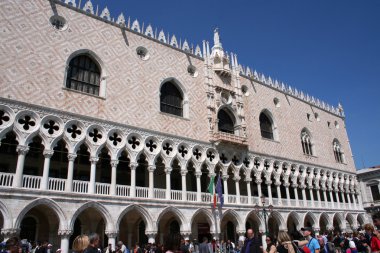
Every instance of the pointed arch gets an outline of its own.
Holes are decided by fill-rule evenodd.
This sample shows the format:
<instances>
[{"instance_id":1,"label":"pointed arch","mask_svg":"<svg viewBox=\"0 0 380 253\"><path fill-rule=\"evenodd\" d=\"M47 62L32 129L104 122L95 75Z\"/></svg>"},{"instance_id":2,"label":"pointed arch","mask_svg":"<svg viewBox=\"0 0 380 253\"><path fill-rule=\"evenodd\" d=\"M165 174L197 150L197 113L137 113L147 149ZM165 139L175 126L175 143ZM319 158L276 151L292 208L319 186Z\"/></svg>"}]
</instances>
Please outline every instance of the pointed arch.
<instances>
[{"instance_id":1,"label":"pointed arch","mask_svg":"<svg viewBox=\"0 0 380 253\"><path fill-rule=\"evenodd\" d=\"M74 225L75 221L80 214L85 210L89 208L93 208L98 211L104 220L106 224L106 230L113 231L114 231L114 225L110 214L106 207L99 203L98 202L90 201L91 202L87 202L78 208L71 218L69 224L69 229L72 230L74 229Z\"/></svg>"},{"instance_id":2,"label":"pointed arch","mask_svg":"<svg viewBox=\"0 0 380 253\"><path fill-rule=\"evenodd\" d=\"M163 112L176 115L185 118L189 118L189 102L188 93L184 85L175 78L173 77L164 79L161 83L159 88L160 94L160 111Z\"/></svg>"},{"instance_id":3,"label":"pointed arch","mask_svg":"<svg viewBox=\"0 0 380 253\"><path fill-rule=\"evenodd\" d=\"M264 109L260 112L259 117L259 123L260 127L261 135L263 138L270 139L278 141L279 138L278 137L277 125L274 119L273 115L269 109Z\"/></svg>"},{"instance_id":4,"label":"pointed arch","mask_svg":"<svg viewBox=\"0 0 380 253\"><path fill-rule=\"evenodd\" d=\"M264 223L262 217L258 215L258 214L255 210L251 210L253 211L248 212L246 216L245 215L244 224L245 225L249 218L252 217L253 217L254 220L258 221L259 229L261 231L265 230L264 229L263 225ZM273 215L273 217L276 221L277 223L279 220L280 219L276 219ZM243 227L242 230L245 230L245 227ZM273 211L271 214L272 215ZM269 216L268 219L269 221ZM278 224L280 224L279 222Z\"/></svg>"},{"instance_id":5,"label":"pointed arch","mask_svg":"<svg viewBox=\"0 0 380 253\"><path fill-rule=\"evenodd\" d=\"M183 231L190 231L186 217L183 214L178 208L171 206L170 206L163 209L157 219L156 225L158 229L158 227L160 222L163 216L168 213L173 213L180 223L180 230Z\"/></svg>"},{"instance_id":6,"label":"pointed arch","mask_svg":"<svg viewBox=\"0 0 380 253\"><path fill-rule=\"evenodd\" d=\"M34 200L33 200L26 205L17 216L14 226L16 228L20 228L21 222L24 217L27 213L29 211L33 208L37 206L42 205L46 206L48 208L52 209L58 218L59 222L59 230L63 230L67 228L66 219L66 217L64 213L58 204L54 201L50 199L46 198L39 198Z\"/></svg>"},{"instance_id":7,"label":"pointed arch","mask_svg":"<svg viewBox=\"0 0 380 253\"><path fill-rule=\"evenodd\" d=\"M6 204L1 201L0 202L0 211L3 217L4 222L3 226L3 230L4 229L12 228L12 220L13 222L12 214L10 213L8 208Z\"/></svg>"},{"instance_id":8,"label":"pointed arch","mask_svg":"<svg viewBox=\"0 0 380 253\"><path fill-rule=\"evenodd\" d=\"M130 205L120 212L119 216L118 217L116 225L115 223L116 229L116 231L119 231L119 227L120 223L126 214L131 211L135 211L140 214L144 222L145 222L147 232L148 231L157 231L157 229L158 228L154 227L154 224L152 216L149 211L140 205L137 205L133 204L131 205Z\"/></svg>"},{"instance_id":9,"label":"pointed arch","mask_svg":"<svg viewBox=\"0 0 380 253\"><path fill-rule=\"evenodd\" d=\"M106 67L104 63L98 55L94 52L88 49L81 49L74 52L67 58L65 70L64 85L63 87L65 88L77 90L82 92L89 93L102 97L106 97L106 80L107 74ZM83 84L73 86L69 80L73 74L72 70L75 68L80 68L81 61L88 62L89 70L89 83L93 84L93 86L83 86ZM85 87L86 87L86 91L82 89ZM84 80L77 80L80 81L86 81ZM79 86L82 90L79 90ZM92 89L90 92L90 87ZM75 61L78 60L78 62ZM98 86L98 88L95 87Z\"/></svg>"},{"instance_id":10,"label":"pointed arch","mask_svg":"<svg viewBox=\"0 0 380 253\"><path fill-rule=\"evenodd\" d=\"M307 217L308 218L310 218L312 222L313 222L312 227L319 227L319 225L317 217L311 212L307 212L304 216L304 217L303 221L304 219L303 225L306 226Z\"/></svg>"},{"instance_id":11,"label":"pointed arch","mask_svg":"<svg viewBox=\"0 0 380 253\"><path fill-rule=\"evenodd\" d=\"M202 215L203 214L206 218L210 226L210 229L211 233L217 231L216 228L216 224L214 222L214 218L211 213L211 212L204 208L200 208L196 210L191 218L190 225L191 226L193 224L194 220L198 215Z\"/></svg>"},{"instance_id":12,"label":"pointed arch","mask_svg":"<svg viewBox=\"0 0 380 253\"><path fill-rule=\"evenodd\" d=\"M313 138L311 132L305 127L301 130L300 135L300 136L303 152L306 155L315 155L315 151L313 142Z\"/></svg>"},{"instance_id":13,"label":"pointed arch","mask_svg":"<svg viewBox=\"0 0 380 253\"><path fill-rule=\"evenodd\" d=\"M238 229L240 230L244 230L244 225L239 215L235 210L229 209L226 211L225 211L220 219L221 223L222 222L224 218L228 216L232 217L233 222Z\"/></svg>"},{"instance_id":14,"label":"pointed arch","mask_svg":"<svg viewBox=\"0 0 380 253\"><path fill-rule=\"evenodd\" d=\"M273 217L279 225L279 230L282 231L287 231L287 229L285 221L283 217L280 212L276 211L275 211L271 212L271 213L269 217Z\"/></svg>"},{"instance_id":15,"label":"pointed arch","mask_svg":"<svg viewBox=\"0 0 380 253\"><path fill-rule=\"evenodd\" d=\"M289 219L292 219L294 222L297 228L298 231L300 229L302 225L300 216L297 212L293 211L289 213L287 217L287 224L289 221Z\"/></svg>"},{"instance_id":16,"label":"pointed arch","mask_svg":"<svg viewBox=\"0 0 380 253\"><path fill-rule=\"evenodd\" d=\"M239 125L238 118L234 111L228 105L224 105L219 108L217 115L218 121L218 131L234 134L236 133L236 126Z\"/></svg>"}]
</instances>

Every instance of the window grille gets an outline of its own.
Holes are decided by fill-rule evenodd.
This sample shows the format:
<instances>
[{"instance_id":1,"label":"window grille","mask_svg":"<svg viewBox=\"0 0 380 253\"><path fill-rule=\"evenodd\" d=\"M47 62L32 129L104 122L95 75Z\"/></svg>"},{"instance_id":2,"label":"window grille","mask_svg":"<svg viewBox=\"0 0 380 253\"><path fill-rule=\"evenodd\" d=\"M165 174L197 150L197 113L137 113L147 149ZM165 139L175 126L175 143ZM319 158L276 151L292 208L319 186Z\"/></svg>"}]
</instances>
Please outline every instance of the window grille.
<instances>
[{"instance_id":1,"label":"window grille","mask_svg":"<svg viewBox=\"0 0 380 253\"><path fill-rule=\"evenodd\" d=\"M70 61L67 76L66 87L70 89L76 90L78 91L95 95L99 95L100 81L100 70L98 66L93 59L86 55L79 55L74 58Z\"/></svg>"}]
</instances>

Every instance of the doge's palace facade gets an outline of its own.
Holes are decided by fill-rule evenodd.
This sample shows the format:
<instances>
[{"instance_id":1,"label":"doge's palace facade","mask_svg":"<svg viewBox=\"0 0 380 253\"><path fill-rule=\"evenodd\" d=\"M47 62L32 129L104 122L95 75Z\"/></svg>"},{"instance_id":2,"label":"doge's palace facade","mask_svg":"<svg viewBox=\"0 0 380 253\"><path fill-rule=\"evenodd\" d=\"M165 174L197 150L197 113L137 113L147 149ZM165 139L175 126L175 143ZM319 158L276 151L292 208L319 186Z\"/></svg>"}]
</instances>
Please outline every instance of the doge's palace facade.
<instances>
[{"instance_id":1,"label":"doge's palace facade","mask_svg":"<svg viewBox=\"0 0 380 253\"><path fill-rule=\"evenodd\" d=\"M321 232L332 229L342 231L355 230L366 221L345 124L343 106L333 107L303 92L239 64L236 54L224 52L217 28L211 46L208 40L197 46L120 14L117 18L112 18L107 8L103 10L94 7L90 1L63 0L5 0L0 3L1 46L0 91L0 224L2 239L15 235L32 240L47 240L68 253L73 237L81 233L98 232L104 245L120 239L131 246L136 242L162 242L167 233L180 233L186 238L198 239L204 236L236 240L241 239L247 227L263 232L267 221L270 234L284 229L294 236L301 227L307 225ZM222 177L224 204L214 209L207 188L211 176ZM266 197L266 205L273 205L273 210L265 221L255 209L262 195Z\"/></svg>"}]
</instances>

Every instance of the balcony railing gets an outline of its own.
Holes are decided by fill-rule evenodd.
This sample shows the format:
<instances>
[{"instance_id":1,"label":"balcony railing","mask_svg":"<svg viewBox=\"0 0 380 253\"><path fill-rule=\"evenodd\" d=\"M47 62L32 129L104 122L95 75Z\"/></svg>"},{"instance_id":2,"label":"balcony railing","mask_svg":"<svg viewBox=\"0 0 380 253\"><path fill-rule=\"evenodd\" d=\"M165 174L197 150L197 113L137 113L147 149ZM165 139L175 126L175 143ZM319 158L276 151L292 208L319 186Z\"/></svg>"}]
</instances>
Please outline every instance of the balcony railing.
<instances>
[{"instance_id":1,"label":"balcony railing","mask_svg":"<svg viewBox=\"0 0 380 253\"><path fill-rule=\"evenodd\" d=\"M349 203L343 203L320 201L322 202L307 200L305 201L301 199L298 200L298 205L296 199L290 199L290 207L299 207L333 209L343 209L347 210L357 208L358 210L362 210L359 204ZM229 195L225 200L225 204L240 205L248 205L253 206L257 204L261 205L257 196L251 196L250 202L248 196L241 195L239 199L236 195ZM169 198L171 200L178 201L197 202L197 192L187 191L185 195L183 195L181 190L171 190ZM23 175L22 187L29 189L40 189L42 177L39 176ZM49 178L48 183L48 190L62 192L66 191L66 179L53 178ZM89 183L88 181L84 181L74 180L72 186L72 192L77 193L88 193ZM12 187L14 174L10 173L0 173L0 187ZM105 183L95 183L96 195L110 195L111 191L111 184ZM125 197L131 197L131 186L127 185L116 185L116 196ZM136 186L135 189L135 198L149 198L149 188ZM153 199L167 199L166 193L166 189L155 188L153 191ZM272 198L272 205L284 207L288 206L288 201L286 198L282 198L280 204L278 198ZM212 203L213 199L212 195L208 193L201 193L201 202L206 203Z\"/></svg>"},{"instance_id":2,"label":"balcony railing","mask_svg":"<svg viewBox=\"0 0 380 253\"><path fill-rule=\"evenodd\" d=\"M213 137L214 141L229 142L235 143L243 145L246 145L247 143L247 138L245 137L237 136L237 135L224 132L219 131L215 133L214 133Z\"/></svg>"}]
</instances>

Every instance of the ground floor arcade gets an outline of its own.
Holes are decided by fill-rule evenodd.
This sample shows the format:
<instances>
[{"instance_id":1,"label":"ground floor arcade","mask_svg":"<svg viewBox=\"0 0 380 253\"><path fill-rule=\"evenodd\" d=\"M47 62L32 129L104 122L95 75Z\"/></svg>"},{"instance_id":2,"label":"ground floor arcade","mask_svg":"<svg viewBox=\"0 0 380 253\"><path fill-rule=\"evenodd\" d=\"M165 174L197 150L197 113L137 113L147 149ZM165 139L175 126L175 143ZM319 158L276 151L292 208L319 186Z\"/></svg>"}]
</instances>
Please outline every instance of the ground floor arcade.
<instances>
[{"instance_id":1,"label":"ground floor arcade","mask_svg":"<svg viewBox=\"0 0 380 253\"><path fill-rule=\"evenodd\" d=\"M84 195L45 197L34 196L33 192L25 192L19 195L14 195L10 191L1 197L0 204L0 223L2 240L14 235L34 241L48 241L58 248L68 249L76 236L83 233L97 232L101 238L102 245L113 243L117 240L122 240L129 246L133 246L137 242L143 244L149 242L164 243L165 236L169 233L179 233L185 238L200 240L204 235L210 238L229 239L236 242L242 239L247 228L252 228L257 232L264 232L265 228L263 216L251 208L226 206L222 208L213 209L211 205L206 203L188 205L184 203L158 203L143 201L126 202L116 198L107 200L101 199L89 201ZM288 231L294 238L298 237L300 228L304 226L312 226L317 231L336 230L341 231L356 230L367 221L364 212L353 213L336 210L316 210L312 212L302 209L274 209L267 218L269 233L275 235L280 230Z\"/></svg>"}]
</instances>

